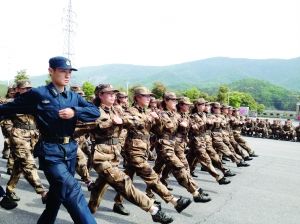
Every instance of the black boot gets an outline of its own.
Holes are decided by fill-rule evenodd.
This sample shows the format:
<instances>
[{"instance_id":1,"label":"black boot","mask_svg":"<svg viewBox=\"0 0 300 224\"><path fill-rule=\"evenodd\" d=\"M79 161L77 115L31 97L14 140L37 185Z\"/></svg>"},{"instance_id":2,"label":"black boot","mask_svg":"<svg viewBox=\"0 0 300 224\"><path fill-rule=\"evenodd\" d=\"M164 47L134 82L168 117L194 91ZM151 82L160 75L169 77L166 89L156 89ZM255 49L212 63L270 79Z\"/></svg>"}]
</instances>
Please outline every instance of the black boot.
<instances>
[{"instance_id":1,"label":"black boot","mask_svg":"<svg viewBox=\"0 0 300 224\"><path fill-rule=\"evenodd\" d=\"M190 173L192 177L198 178L197 177L199 176L197 175L196 175L194 171Z\"/></svg>"},{"instance_id":2,"label":"black boot","mask_svg":"<svg viewBox=\"0 0 300 224\"><path fill-rule=\"evenodd\" d=\"M123 205L124 204L119 204L115 203L113 207L113 211L116 213L123 215L128 215L126 216L130 215L130 212L126 209L125 208Z\"/></svg>"},{"instance_id":3,"label":"black boot","mask_svg":"<svg viewBox=\"0 0 300 224\"><path fill-rule=\"evenodd\" d=\"M20 199L16 194L15 192L11 192L10 194L10 192L6 192L6 197L7 197L12 200L15 201L20 201Z\"/></svg>"},{"instance_id":4,"label":"black boot","mask_svg":"<svg viewBox=\"0 0 300 224\"><path fill-rule=\"evenodd\" d=\"M175 208L177 211L179 213L189 206L190 205L192 201L190 199L186 199L182 197L180 197L177 201L177 206L176 204Z\"/></svg>"},{"instance_id":5,"label":"black boot","mask_svg":"<svg viewBox=\"0 0 300 224\"><path fill-rule=\"evenodd\" d=\"M16 208L18 204L16 203L18 202L16 202L10 198L6 196L1 200L0 205L0 206L4 208L5 209L10 210Z\"/></svg>"},{"instance_id":6,"label":"black boot","mask_svg":"<svg viewBox=\"0 0 300 224\"><path fill-rule=\"evenodd\" d=\"M204 195L205 196L209 196L209 194L205 192L204 192L202 188L199 188L198 191L199 193Z\"/></svg>"},{"instance_id":7,"label":"black boot","mask_svg":"<svg viewBox=\"0 0 300 224\"><path fill-rule=\"evenodd\" d=\"M224 174L225 177L231 177L236 175L237 174L233 173L229 170L227 170Z\"/></svg>"},{"instance_id":8,"label":"black boot","mask_svg":"<svg viewBox=\"0 0 300 224\"><path fill-rule=\"evenodd\" d=\"M161 223L166 224L173 222L173 218L169 216L164 212L160 210L154 215L152 215L152 218L153 222L157 222Z\"/></svg>"},{"instance_id":9,"label":"black boot","mask_svg":"<svg viewBox=\"0 0 300 224\"><path fill-rule=\"evenodd\" d=\"M258 157L258 155L254 153L249 155L251 156L249 157Z\"/></svg>"},{"instance_id":10,"label":"black boot","mask_svg":"<svg viewBox=\"0 0 300 224\"><path fill-rule=\"evenodd\" d=\"M204 195L199 193L198 195L193 197L195 203L196 202L200 202L205 203L211 201L211 198L210 198L206 196L204 196Z\"/></svg>"},{"instance_id":11,"label":"black boot","mask_svg":"<svg viewBox=\"0 0 300 224\"><path fill-rule=\"evenodd\" d=\"M247 167L251 165L247 163L246 163L243 161L242 161L236 165L238 166L236 167Z\"/></svg>"},{"instance_id":12,"label":"black boot","mask_svg":"<svg viewBox=\"0 0 300 224\"><path fill-rule=\"evenodd\" d=\"M230 183L231 181L228 180L224 177L222 178L218 181L219 185L225 185Z\"/></svg>"},{"instance_id":13,"label":"black boot","mask_svg":"<svg viewBox=\"0 0 300 224\"><path fill-rule=\"evenodd\" d=\"M252 158L248 156L243 159L246 161L250 161L254 158Z\"/></svg>"}]
</instances>

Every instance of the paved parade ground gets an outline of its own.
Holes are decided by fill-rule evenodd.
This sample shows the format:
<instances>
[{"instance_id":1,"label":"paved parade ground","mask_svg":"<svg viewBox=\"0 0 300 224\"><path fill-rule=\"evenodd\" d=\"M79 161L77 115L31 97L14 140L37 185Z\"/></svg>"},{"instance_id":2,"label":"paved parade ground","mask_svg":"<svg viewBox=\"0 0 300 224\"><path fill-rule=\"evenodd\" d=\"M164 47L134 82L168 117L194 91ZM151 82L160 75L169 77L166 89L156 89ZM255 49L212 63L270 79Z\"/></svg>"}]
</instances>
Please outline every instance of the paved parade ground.
<instances>
[{"instance_id":1,"label":"paved parade ground","mask_svg":"<svg viewBox=\"0 0 300 224\"><path fill-rule=\"evenodd\" d=\"M233 182L228 185L219 185L208 173L197 170L199 177L195 178L199 185L210 194L212 201L205 204L193 203L179 215L169 204L162 203L162 208L176 219L173 223L188 224L204 223L207 224L238 224L242 223L249 224L258 224L262 223L267 224L300 224L300 143L254 138L245 138L253 148L260 156L249 162L252 166L244 168L237 168L232 162L227 162L226 166L238 175L229 179ZM25 179L22 177L18 184L16 193L21 197L21 201L16 209L9 211L0 208L0 224L32 224L36 222L44 207L39 197ZM151 216L139 208L126 201L125 206L131 211L131 216L122 216L112 212L113 200L115 193L113 189L109 188L104 200L95 216L98 223L109 224L107 223L128 224L141 224L152 223ZM169 181L171 186L174 188L173 193L178 196L190 197L189 193L183 188L176 183L172 175ZM0 183L4 188L9 177L6 173L6 160L0 158L0 170L1 176ZM73 223L63 206L58 215L57 223ZM145 185L137 176L134 182L137 187L143 190L145 189ZM42 171L38 171L44 185L48 188L48 184L44 176ZM84 185L82 185L87 201L89 197L89 193ZM91 172L94 179L95 177L95 172ZM4 145L1 138L1 146Z\"/></svg>"}]
</instances>

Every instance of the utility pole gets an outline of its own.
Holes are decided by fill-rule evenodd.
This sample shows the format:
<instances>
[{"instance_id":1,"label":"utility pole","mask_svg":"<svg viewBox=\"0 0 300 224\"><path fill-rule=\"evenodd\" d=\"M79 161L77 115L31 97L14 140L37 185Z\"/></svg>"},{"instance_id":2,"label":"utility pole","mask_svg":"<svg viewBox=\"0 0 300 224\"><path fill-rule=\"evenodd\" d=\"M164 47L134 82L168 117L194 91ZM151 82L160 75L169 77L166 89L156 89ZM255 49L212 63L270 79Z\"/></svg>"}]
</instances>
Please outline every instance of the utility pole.
<instances>
[{"instance_id":1,"label":"utility pole","mask_svg":"<svg viewBox=\"0 0 300 224\"><path fill-rule=\"evenodd\" d=\"M75 22L75 19L76 15L72 8L72 0L68 0L68 4L67 9L64 9L63 25L63 30L65 35L64 44L63 54L69 59L74 55L73 42Z\"/></svg>"}]
</instances>

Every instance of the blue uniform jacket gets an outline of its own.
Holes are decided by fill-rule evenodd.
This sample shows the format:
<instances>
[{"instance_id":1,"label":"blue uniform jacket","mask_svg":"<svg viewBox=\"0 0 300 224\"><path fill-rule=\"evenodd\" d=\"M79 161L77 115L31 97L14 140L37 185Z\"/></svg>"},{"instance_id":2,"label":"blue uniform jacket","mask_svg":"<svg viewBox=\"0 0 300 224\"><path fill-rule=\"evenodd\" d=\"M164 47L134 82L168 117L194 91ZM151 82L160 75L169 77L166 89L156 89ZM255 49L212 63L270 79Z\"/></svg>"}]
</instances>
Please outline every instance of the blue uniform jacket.
<instances>
[{"instance_id":1,"label":"blue uniform jacket","mask_svg":"<svg viewBox=\"0 0 300 224\"><path fill-rule=\"evenodd\" d=\"M23 114L31 114L35 116L38 129L39 129L41 136L56 137L72 136L74 132L77 121L78 120L85 122L90 122L96 120L100 115L99 109L95 106L84 99L77 93L70 91L65 91L60 94L51 82L49 85L31 89L31 90L23 94L22 94L13 101L6 104L0 105L0 115ZM67 144L50 143L39 140L35 147L34 154L36 156L44 158L46 160L56 162L54 161L63 159L66 160L76 158L77 145L74 139ZM71 119L61 119L58 115L58 111L65 108L72 108L75 112L75 116Z\"/></svg>"}]
</instances>

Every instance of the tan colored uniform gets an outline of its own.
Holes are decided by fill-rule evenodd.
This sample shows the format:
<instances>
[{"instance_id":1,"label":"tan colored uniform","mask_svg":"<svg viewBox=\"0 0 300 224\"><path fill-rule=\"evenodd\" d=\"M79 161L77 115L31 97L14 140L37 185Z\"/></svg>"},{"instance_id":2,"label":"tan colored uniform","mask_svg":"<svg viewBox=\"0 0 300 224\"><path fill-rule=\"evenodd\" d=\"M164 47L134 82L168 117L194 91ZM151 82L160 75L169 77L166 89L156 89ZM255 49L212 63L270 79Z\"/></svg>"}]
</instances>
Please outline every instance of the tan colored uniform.
<instances>
[{"instance_id":1,"label":"tan colored uniform","mask_svg":"<svg viewBox=\"0 0 300 224\"><path fill-rule=\"evenodd\" d=\"M134 186L130 177L118 168L121 150L121 145L119 139L120 134L123 128L122 125L117 125L113 123L114 116L121 116L114 107L110 108L100 107L101 116L96 122L97 127L93 130L95 142L93 160L93 166L98 174L98 177L96 181L95 186L92 190L89 202L89 207L92 212L95 213L98 206L99 206L103 193L106 189L106 185L108 184L129 201L146 211L149 211L154 202L154 201L150 199L142 192Z\"/></svg>"},{"instance_id":2,"label":"tan colored uniform","mask_svg":"<svg viewBox=\"0 0 300 224\"><path fill-rule=\"evenodd\" d=\"M184 164L181 161L175 154L176 140L176 135L179 127L180 115L176 112L167 111L163 111L159 114L160 118L160 124L159 128L157 132L158 137L157 154L157 159L155 163L154 169L157 173L161 172L164 165L169 166L174 176L180 185L186 188L188 192L193 193L198 189L196 182L192 178L186 169Z\"/></svg>"},{"instance_id":3,"label":"tan colored uniform","mask_svg":"<svg viewBox=\"0 0 300 224\"><path fill-rule=\"evenodd\" d=\"M148 162L148 155L147 153L150 147L150 128L154 125L156 121L148 114L152 111L137 107L139 106L135 106L130 108L124 119L125 123L128 128L128 136L126 140L125 149L126 158L127 158L126 172L132 179L135 173L144 180L147 185L147 188L152 190L160 196L167 203L171 201L174 197L169 191L165 185L163 185L159 178L158 174L154 171ZM118 194L115 199L115 203L122 203L122 198Z\"/></svg>"},{"instance_id":4,"label":"tan colored uniform","mask_svg":"<svg viewBox=\"0 0 300 224\"><path fill-rule=\"evenodd\" d=\"M33 156L32 152L34 147L37 142L38 138L38 132L35 123L33 115L23 115L18 114L12 118L13 126L11 133L11 143L13 147L13 151L14 163L11 176L7 184L7 191L11 193L15 191L14 190L22 172L28 182L35 188L36 193L40 194L44 192L45 190L41 182L37 172L37 168Z\"/></svg>"},{"instance_id":5,"label":"tan colored uniform","mask_svg":"<svg viewBox=\"0 0 300 224\"><path fill-rule=\"evenodd\" d=\"M235 116L235 119L232 119L231 126L233 133L234 138L237 143L244 149L246 150L249 155L253 155L254 153L253 149L250 148L246 141L242 138L241 133L241 128L243 124L243 123L240 116Z\"/></svg>"},{"instance_id":6,"label":"tan colored uniform","mask_svg":"<svg viewBox=\"0 0 300 224\"><path fill-rule=\"evenodd\" d=\"M191 129L189 139L190 137L190 150L187 156L190 164L194 164L193 163L196 157L196 159L217 181L221 179L222 178L218 172L215 169L213 165L210 157L206 150L206 140L205 136L206 130L206 116L204 112L200 113L200 112L192 114L191 117Z\"/></svg>"},{"instance_id":7,"label":"tan colored uniform","mask_svg":"<svg viewBox=\"0 0 300 224\"><path fill-rule=\"evenodd\" d=\"M239 159L235 157L235 156L230 150L227 145L223 142L222 126L221 124L223 120L223 115L221 115L213 114L215 115L211 115L212 123L213 121L211 132L212 139L214 150L215 148L217 152L222 155L223 154L230 158L232 162L239 163L240 161Z\"/></svg>"}]
</instances>

